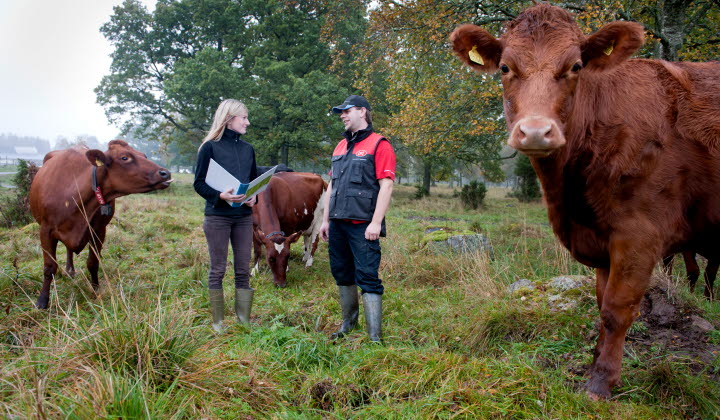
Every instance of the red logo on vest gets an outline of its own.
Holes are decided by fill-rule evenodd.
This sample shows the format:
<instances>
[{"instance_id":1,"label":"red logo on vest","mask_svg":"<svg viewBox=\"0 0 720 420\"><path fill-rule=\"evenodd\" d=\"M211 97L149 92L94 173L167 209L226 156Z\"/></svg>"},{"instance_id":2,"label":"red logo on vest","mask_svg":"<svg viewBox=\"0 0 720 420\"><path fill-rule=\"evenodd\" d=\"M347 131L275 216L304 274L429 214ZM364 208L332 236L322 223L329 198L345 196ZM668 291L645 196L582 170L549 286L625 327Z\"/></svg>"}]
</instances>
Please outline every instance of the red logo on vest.
<instances>
[{"instance_id":1,"label":"red logo on vest","mask_svg":"<svg viewBox=\"0 0 720 420\"><path fill-rule=\"evenodd\" d=\"M355 153L356 156L361 157L367 155L367 151L364 150L360 150Z\"/></svg>"}]
</instances>

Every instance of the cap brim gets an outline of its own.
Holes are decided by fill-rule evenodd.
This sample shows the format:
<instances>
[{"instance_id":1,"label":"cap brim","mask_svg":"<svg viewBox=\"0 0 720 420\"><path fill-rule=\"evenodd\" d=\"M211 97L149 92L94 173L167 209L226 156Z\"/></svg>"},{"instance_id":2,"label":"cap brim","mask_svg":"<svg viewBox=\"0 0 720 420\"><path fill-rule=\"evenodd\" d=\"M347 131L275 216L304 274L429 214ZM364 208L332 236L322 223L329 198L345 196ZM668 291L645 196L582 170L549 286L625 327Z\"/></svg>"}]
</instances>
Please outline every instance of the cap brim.
<instances>
[{"instance_id":1,"label":"cap brim","mask_svg":"<svg viewBox=\"0 0 720 420\"><path fill-rule=\"evenodd\" d=\"M344 110L354 107L356 105L349 104L347 105L343 105L331 108L334 113L340 113Z\"/></svg>"}]
</instances>

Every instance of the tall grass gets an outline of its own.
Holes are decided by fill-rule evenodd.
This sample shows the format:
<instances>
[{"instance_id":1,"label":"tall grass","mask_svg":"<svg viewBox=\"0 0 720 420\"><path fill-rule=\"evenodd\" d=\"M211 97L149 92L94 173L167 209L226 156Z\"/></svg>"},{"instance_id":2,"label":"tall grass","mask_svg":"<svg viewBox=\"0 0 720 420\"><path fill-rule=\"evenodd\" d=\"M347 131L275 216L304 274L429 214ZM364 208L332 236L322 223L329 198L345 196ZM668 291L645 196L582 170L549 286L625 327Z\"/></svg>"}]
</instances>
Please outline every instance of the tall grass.
<instances>
[{"instance_id":1,"label":"tall grass","mask_svg":"<svg viewBox=\"0 0 720 420\"><path fill-rule=\"evenodd\" d=\"M594 274L575 262L554 238L541 205L504 198L506 192L489 189L483 209L466 211L450 189L433 188L433 196L415 201L412 187L396 186L388 221L388 237L382 240L381 277L386 288L384 299L384 347L368 343L361 308L360 325L343 340L329 341L327 336L339 326L340 314L336 287L329 270L326 245L321 242L313 267L304 268L300 243L292 249L287 289L275 289L268 269L251 280L256 292L250 329L234 323L231 263L225 284L227 332L218 336L211 331L206 286L208 258L202 228L202 200L192 192L190 177L181 175L172 189L160 193L123 197L117 201L117 216L109 226L101 267L101 289L95 297L84 272L85 251L76 259L77 277L58 277L54 283L50 310L42 311L33 308L42 279L42 260L35 223L0 233L0 415L15 418L452 418L711 418L720 410L719 362L664 357L664 352L628 345L623 384L610 402L589 402L582 390L585 369L591 360L597 311L590 284L578 292L578 305L565 311L554 310L538 295L522 300L507 293L507 285L524 277L541 286L555 275ZM438 225L486 233L494 248L494 259L483 253L433 256L421 247L424 230ZM688 293L678 275L668 280L677 283L677 298L718 326L720 319L718 305ZM708 344L720 346L720 335L709 334ZM62 247L57 251L61 267L66 256Z\"/></svg>"}]
</instances>

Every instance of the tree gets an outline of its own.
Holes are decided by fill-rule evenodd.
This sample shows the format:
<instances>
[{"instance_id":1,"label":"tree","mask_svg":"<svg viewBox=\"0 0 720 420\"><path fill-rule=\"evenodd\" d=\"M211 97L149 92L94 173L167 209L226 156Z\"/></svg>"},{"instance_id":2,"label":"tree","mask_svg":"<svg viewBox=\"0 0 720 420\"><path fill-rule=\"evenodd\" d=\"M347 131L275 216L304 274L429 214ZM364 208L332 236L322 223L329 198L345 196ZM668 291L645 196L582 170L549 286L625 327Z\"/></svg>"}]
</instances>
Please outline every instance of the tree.
<instances>
[{"instance_id":1,"label":"tree","mask_svg":"<svg viewBox=\"0 0 720 420\"><path fill-rule=\"evenodd\" d=\"M536 201L541 197L541 191L536 174L529 159L526 155L522 154L518 157L514 173L518 178L518 186L516 190L512 195L519 200L523 202Z\"/></svg>"},{"instance_id":2,"label":"tree","mask_svg":"<svg viewBox=\"0 0 720 420\"><path fill-rule=\"evenodd\" d=\"M311 160L320 154L329 156L330 138L338 137L340 123L328 119L328 109L349 92L351 80L342 79L345 51L364 30L364 1L349 1L342 4L321 0L161 0L151 14L136 0L127 0L116 8L110 21L100 29L115 47L110 75L105 76L96 90L97 97L111 121L125 117L124 134L135 124L141 126L143 135L158 138L167 144L175 144L179 153L194 156L204 134L209 127L213 113L221 99L232 97L245 100L252 125L246 139L254 144L262 162L288 164L293 152L296 159Z\"/></svg>"},{"instance_id":3,"label":"tree","mask_svg":"<svg viewBox=\"0 0 720 420\"><path fill-rule=\"evenodd\" d=\"M457 161L480 164L490 177L495 178L500 174L497 157L504 137L501 102L501 87L497 78L475 75L459 65L447 44L447 36L459 22L472 20L475 2L415 0L410 2L381 1L378 8L371 13L370 28L364 55L360 59L376 71L365 73L364 85L374 95L373 86L378 84L377 68L384 71L383 85L387 86L382 102L387 102L387 121L383 128L394 141L400 141L422 164L423 179L421 193L428 194L431 181L438 170Z\"/></svg>"}]
</instances>

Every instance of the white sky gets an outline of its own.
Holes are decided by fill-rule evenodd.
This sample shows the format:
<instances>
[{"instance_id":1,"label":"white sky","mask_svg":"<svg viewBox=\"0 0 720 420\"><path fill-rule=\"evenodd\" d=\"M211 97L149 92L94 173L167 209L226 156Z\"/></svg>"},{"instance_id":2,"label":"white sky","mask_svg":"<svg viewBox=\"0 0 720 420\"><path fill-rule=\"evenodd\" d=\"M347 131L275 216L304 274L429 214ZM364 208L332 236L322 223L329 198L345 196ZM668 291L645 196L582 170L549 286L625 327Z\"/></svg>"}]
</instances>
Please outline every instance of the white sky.
<instances>
[{"instance_id":1,"label":"white sky","mask_svg":"<svg viewBox=\"0 0 720 420\"><path fill-rule=\"evenodd\" d=\"M0 0L0 133L10 133L20 136L40 137L53 143L59 135L73 140L79 135L96 136L100 142L112 141L119 133L119 128L110 125L101 106L97 104L94 91L103 76L109 74L112 47L99 31L100 26L109 20L115 6L122 4L122 0ZM155 0L141 0L150 11L154 9Z\"/></svg>"}]
</instances>

